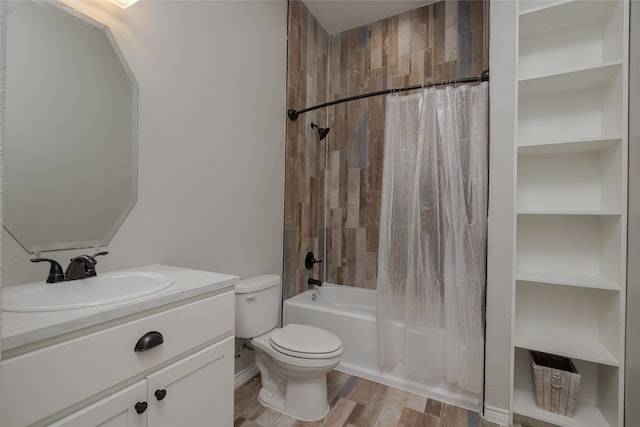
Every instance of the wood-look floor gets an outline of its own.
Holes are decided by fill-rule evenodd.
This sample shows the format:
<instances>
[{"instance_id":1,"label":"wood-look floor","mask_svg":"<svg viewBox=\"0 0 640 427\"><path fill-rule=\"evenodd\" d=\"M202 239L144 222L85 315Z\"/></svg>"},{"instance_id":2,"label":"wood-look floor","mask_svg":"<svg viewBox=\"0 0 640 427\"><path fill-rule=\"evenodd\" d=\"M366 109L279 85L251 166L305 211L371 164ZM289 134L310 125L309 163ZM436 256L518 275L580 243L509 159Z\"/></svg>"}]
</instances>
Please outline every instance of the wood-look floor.
<instances>
[{"instance_id":1,"label":"wood-look floor","mask_svg":"<svg viewBox=\"0 0 640 427\"><path fill-rule=\"evenodd\" d=\"M258 401L257 396L260 389L260 380L257 376L235 390L235 427L334 427L345 426L378 427L391 427L396 426L413 427L499 427L498 425L482 420L477 413L380 384L336 371L328 373L328 396L330 404L330 412L323 420L312 422L302 422L261 405Z\"/></svg>"}]
</instances>

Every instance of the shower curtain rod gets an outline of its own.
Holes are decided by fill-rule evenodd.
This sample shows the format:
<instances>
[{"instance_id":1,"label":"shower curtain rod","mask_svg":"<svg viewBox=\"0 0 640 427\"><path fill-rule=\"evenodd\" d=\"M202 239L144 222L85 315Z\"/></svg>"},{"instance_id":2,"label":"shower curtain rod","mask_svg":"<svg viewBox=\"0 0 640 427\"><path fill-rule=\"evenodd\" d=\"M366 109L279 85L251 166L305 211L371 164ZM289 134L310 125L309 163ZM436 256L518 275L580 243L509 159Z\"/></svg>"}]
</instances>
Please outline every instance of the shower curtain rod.
<instances>
[{"instance_id":1,"label":"shower curtain rod","mask_svg":"<svg viewBox=\"0 0 640 427\"><path fill-rule=\"evenodd\" d=\"M381 95L425 88L453 84L489 81L489 70L485 70L478 76L452 80L445 80L438 82L429 82L415 85L389 89L353 96L332 101L307 108L301 110L289 109L287 113L290 120L294 121L298 118L299 114L325 107L331 106L337 104L360 99Z\"/></svg>"}]
</instances>

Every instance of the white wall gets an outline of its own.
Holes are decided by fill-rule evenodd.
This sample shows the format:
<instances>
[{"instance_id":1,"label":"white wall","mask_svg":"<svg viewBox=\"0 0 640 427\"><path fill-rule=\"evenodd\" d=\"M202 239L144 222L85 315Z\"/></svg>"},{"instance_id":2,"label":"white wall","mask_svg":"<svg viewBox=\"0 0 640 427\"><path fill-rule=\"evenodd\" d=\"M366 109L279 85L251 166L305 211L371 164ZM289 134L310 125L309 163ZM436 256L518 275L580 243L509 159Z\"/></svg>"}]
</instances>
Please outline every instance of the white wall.
<instances>
[{"instance_id":1,"label":"white wall","mask_svg":"<svg viewBox=\"0 0 640 427\"><path fill-rule=\"evenodd\" d=\"M5 60L6 56L6 21L7 5L6 1L0 1L0 224L3 224L4 212L4 187L2 181L2 177L4 173L4 150L3 150L5 139L5 80L6 64ZM0 241L0 254L3 253L4 245L1 238ZM0 330L2 330L2 313L0 309ZM2 269L0 267L0 286L1 284ZM0 353L0 363L2 358ZM0 303L1 301L1 293L0 295ZM1 380L1 372L0 374L0 382Z\"/></svg>"},{"instance_id":2,"label":"white wall","mask_svg":"<svg viewBox=\"0 0 640 427\"><path fill-rule=\"evenodd\" d=\"M626 329L625 406L625 425L634 426L640 425L640 407L638 403L640 396L640 361L637 356L640 352L640 335L636 325L640 324L640 313L637 308L640 304L640 238L640 125L636 119L640 113L640 82L637 78L640 74L640 2L630 2L631 29L630 42L629 123L629 164L628 227L628 257Z\"/></svg>"},{"instance_id":3,"label":"white wall","mask_svg":"<svg viewBox=\"0 0 640 427\"><path fill-rule=\"evenodd\" d=\"M512 404L511 395L513 368L511 353L514 286L515 223L514 219L515 177L515 153L514 144L516 119L513 106L516 86L515 78L516 32L516 2L497 1L490 4L490 68L491 72L490 97L490 141L488 243L485 371L485 400L484 415L486 419L503 424L509 424L510 413Z\"/></svg>"},{"instance_id":4,"label":"white wall","mask_svg":"<svg viewBox=\"0 0 640 427\"><path fill-rule=\"evenodd\" d=\"M133 266L160 263L233 274L245 277L265 272L281 274L282 263L286 52L286 1L166 1L144 0L123 11L108 2L69 0L65 2L110 27L139 83L139 201L108 247L109 255L99 259L98 272ZM2 286L44 280L48 265L29 263L29 255L3 229L2 240ZM72 255L91 251L76 250L44 253L65 265Z\"/></svg>"}]
</instances>

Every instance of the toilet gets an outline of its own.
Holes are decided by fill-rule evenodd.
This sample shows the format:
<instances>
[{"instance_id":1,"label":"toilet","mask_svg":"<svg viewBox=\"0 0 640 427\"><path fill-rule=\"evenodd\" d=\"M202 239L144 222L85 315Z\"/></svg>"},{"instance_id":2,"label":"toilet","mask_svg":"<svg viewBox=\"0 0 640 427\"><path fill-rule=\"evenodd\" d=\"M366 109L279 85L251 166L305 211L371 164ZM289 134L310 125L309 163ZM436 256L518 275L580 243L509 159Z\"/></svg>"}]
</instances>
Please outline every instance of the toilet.
<instances>
[{"instance_id":1,"label":"toilet","mask_svg":"<svg viewBox=\"0 0 640 427\"><path fill-rule=\"evenodd\" d=\"M262 386L259 395L259 400L263 405L300 420L311 421L322 419L329 411L326 374L339 364L343 350L340 338L325 330L307 325L291 324L277 329L281 304L281 277L276 275L261 275L240 281L236 286L236 316L235 321L236 337L250 339L251 345L256 351L255 362L261 375Z\"/></svg>"}]
</instances>

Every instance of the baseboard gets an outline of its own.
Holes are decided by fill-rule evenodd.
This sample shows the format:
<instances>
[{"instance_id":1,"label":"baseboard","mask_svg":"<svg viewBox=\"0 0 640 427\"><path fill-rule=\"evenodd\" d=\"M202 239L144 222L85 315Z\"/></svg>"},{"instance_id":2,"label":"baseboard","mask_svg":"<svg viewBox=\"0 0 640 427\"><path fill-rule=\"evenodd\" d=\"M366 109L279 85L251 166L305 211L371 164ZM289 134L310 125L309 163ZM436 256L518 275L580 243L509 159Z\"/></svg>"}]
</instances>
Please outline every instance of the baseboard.
<instances>
[{"instance_id":1,"label":"baseboard","mask_svg":"<svg viewBox=\"0 0 640 427\"><path fill-rule=\"evenodd\" d=\"M499 424L499 425L508 426L510 425L510 412L501 408L493 407L489 406L485 404L484 407L484 413L483 418L487 421Z\"/></svg>"},{"instance_id":2,"label":"baseboard","mask_svg":"<svg viewBox=\"0 0 640 427\"><path fill-rule=\"evenodd\" d=\"M255 376L259 371L255 363L248 367L238 373L234 377L234 388L237 388L245 383Z\"/></svg>"}]
</instances>

